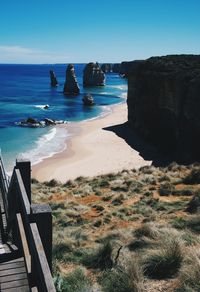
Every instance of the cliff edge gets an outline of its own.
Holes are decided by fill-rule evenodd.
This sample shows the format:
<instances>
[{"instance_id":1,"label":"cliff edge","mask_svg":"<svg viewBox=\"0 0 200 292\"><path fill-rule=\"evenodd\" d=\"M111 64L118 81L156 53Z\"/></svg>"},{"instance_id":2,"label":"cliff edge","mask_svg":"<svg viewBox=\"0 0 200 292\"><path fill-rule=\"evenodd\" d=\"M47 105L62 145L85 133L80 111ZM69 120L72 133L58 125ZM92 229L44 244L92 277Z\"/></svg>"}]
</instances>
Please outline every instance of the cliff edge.
<instances>
[{"instance_id":1,"label":"cliff edge","mask_svg":"<svg viewBox=\"0 0 200 292\"><path fill-rule=\"evenodd\" d=\"M196 160L200 160L200 106L200 55L170 55L161 57L153 57L136 63L132 62L132 69L128 73L128 121L131 127L139 133L143 137L152 142L169 154L173 154L176 159L187 161Z\"/></svg>"}]
</instances>

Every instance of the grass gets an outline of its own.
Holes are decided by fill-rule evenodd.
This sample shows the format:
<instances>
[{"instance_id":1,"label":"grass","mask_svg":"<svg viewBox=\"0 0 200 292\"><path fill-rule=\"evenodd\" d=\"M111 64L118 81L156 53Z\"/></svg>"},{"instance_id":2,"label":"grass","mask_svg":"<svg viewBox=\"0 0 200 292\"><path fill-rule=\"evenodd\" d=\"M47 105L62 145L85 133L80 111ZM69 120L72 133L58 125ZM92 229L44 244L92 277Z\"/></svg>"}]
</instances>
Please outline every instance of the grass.
<instances>
[{"instance_id":1,"label":"grass","mask_svg":"<svg viewBox=\"0 0 200 292\"><path fill-rule=\"evenodd\" d=\"M143 284L144 280L142 271L140 266L136 259L135 260L129 263L128 268L126 267L115 267L114 269L105 271L99 278L99 281L103 289L103 292L145 292Z\"/></svg>"},{"instance_id":2,"label":"grass","mask_svg":"<svg viewBox=\"0 0 200 292\"><path fill-rule=\"evenodd\" d=\"M191 169L189 174L183 179L183 183L188 184L200 184L200 167L196 167L198 168L194 167L196 168Z\"/></svg>"},{"instance_id":3,"label":"grass","mask_svg":"<svg viewBox=\"0 0 200 292\"><path fill-rule=\"evenodd\" d=\"M183 259L183 253L180 244L177 240L172 239L167 242L165 242L161 247L156 250L149 251L144 261L144 269L145 275L146 275L151 278L158 279L162 279L169 278L175 275L179 270L181 266Z\"/></svg>"},{"instance_id":4,"label":"grass","mask_svg":"<svg viewBox=\"0 0 200 292\"><path fill-rule=\"evenodd\" d=\"M111 269L113 265L112 254L112 247L110 241L107 241L95 252L87 254L85 256L82 261L82 262L86 267L103 270L110 269Z\"/></svg>"},{"instance_id":5,"label":"grass","mask_svg":"<svg viewBox=\"0 0 200 292\"><path fill-rule=\"evenodd\" d=\"M199 197L200 187L197 182L198 178L196 169L200 169L198 165L181 166L174 163L168 167L157 168L151 167L123 171L118 173L90 178L80 177L73 181L69 180L63 185L56 181L41 183L32 179L32 197L35 203L48 203L52 207L53 221L53 271L58 291L67 291L66 284L73 291L117 291L159 291L167 291L171 281L176 283L177 289L192 289L198 291L196 282L194 287L189 284L189 280L183 280L186 259L191 270L196 268L187 261L187 255L191 248L195 249L199 247L200 239L200 230ZM74 273L77 280L77 287L73 285ZM194 184L183 184L184 180L189 182ZM137 260L136 267L132 267Z\"/></svg>"},{"instance_id":6,"label":"grass","mask_svg":"<svg viewBox=\"0 0 200 292\"><path fill-rule=\"evenodd\" d=\"M171 194L172 194L172 191L173 193L175 187L169 182L165 182L167 183L163 183L160 185L159 192L160 196L167 196Z\"/></svg>"},{"instance_id":7,"label":"grass","mask_svg":"<svg viewBox=\"0 0 200 292\"><path fill-rule=\"evenodd\" d=\"M184 265L181 270L180 273L179 279L180 283L180 285L176 291L179 292L199 291L200 291L200 255L198 250L192 249L185 259Z\"/></svg>"},{"instance_id":8,"label":"grass","mask_svg":"<svg viewBox=\"0 0 200 292\"><path fill-rule=\"evenodd\" d=\"M155 226L156 225L148 224L144 224L142 225L134 231L134 235L138 238L144 237L144 236L149 238L154 239L158 236L159 233Z\"/></svg>"},{"instance_id":9,"label":"grass","mask_svg":"<svg viewBox=\"0 0 200 292\"><path fill-rule=\"evenodd\" d=\"M52 252L54 256L54 258L58 260L62 260L65 253L72 252L73 249L71 243L62 242L58 242L60 243L54 244Z\"/></svg>"},{"instance_id":10,"label":"grass","mask_svg":"<svg viewBox=\"0 0 200 292\"><path fill-rule=\"evenodd\" d=\"M195 213L195 212L199 211L200 205L200 190L198 190L188 204L187 209L187 211L191 213Z\"/></svg>"},{"instance_id":11,"label":"grass","mask_svg":"<svg viewBox=\"0 0 200 292\"><path fill-rule=\"evenodd\" d=\"M76 270L64 277L62 277L58 276L54 278L54 282L55 286L57 292L82 292L86 291L88 292L93 291L92 288L92 284L90 280L85 276L83 269L78 268Z\"/></svg>"}]
</instances>

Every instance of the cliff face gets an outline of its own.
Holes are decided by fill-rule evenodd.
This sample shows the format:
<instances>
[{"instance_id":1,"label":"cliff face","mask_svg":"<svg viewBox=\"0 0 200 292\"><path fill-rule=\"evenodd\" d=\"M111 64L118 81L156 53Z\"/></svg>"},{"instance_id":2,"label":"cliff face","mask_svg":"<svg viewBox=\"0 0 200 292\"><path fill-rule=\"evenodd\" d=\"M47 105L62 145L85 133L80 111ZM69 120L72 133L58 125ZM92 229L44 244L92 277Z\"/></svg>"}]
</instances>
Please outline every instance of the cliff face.
<instances>
[{"instance_id":1,"label":"cliff face","mask_svg":"<svg viewBox=\"0 0 200 292\"><path fill-rule=\"evenodd\" d=\"M91 62L86 65L83 72L83 86L104 86L105 84L105 75L98 63L93 63Z\"/></svg>"},{"instance_id":2,"label":"cliff face","mask_svg":"<svg viewBox=\"0 0 200 292\"><path fill-rule=\"evenodd\" d=\"M66 71L66 80L64 86L63 93L66 95L78 95L80 92L79 86L76 77L74 67L72 64L69 64Z\"/></svg>"},{"instance_id":3,"label":"cliff face","mask_svg":"<svg viewBox=\"0 0 200 292\"><path fill-rule=\"evenodd\" d=\"M200 55L172 55L174 56L154 57L142 62L128 73L128 121L132 128L136 130L140 135L146 138L168 152L174 154L176 158L187 160L193 159L200 160L200 113Z\"/></svg>"}]
</instances>

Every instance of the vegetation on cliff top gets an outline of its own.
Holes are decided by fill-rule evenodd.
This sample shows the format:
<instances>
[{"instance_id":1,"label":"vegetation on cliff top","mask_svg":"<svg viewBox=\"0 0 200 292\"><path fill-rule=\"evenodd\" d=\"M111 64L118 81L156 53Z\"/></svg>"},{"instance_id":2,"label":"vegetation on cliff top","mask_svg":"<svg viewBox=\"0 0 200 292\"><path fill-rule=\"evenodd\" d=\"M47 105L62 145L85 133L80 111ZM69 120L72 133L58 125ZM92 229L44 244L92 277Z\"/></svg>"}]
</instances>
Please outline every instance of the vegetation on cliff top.
<instances>
[{"instance_id":1,"label":"vegetation on cliff top","mask_svg":"<svg viewBox=\"0 0 200 292\"><path fill-rule=\"evenodd\" d=\"M139 170L123 171L119 173L89 178L80 177L73 181L70 180L63 185L54 180L42 184L34 180L32 185L33 199L37 202L49 203L53 211L53 270L57 291L103 291L107 292L156 291L200 291L200 255L199 251L200 243L200 217L199 213L200 201L200 165L181 166L174 163L165 168L143 167Z\"/></svg>"}]
</instances>

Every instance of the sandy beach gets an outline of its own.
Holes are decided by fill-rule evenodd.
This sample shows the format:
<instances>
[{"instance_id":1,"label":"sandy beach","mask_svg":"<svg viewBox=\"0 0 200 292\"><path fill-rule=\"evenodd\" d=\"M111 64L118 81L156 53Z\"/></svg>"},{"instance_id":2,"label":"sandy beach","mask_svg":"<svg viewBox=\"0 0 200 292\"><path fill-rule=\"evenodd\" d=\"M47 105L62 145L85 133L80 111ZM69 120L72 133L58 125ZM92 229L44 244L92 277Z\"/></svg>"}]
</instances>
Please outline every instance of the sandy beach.
<instances>
[{"instance_id":1,"label":"sandy beach","mask_svg":"<svg viewBox=\"0 0 200 292\"><path fill-rule=\"evenodd\" d=\"M127 106L125 102L123 104L112 106L112 112L106 116L92 120L81 122L75 122L64 125L70 134L70 138L66 140L67 145L66 150L42 161L38 164L32 167L32 177L33 177L40 181L47 181L52 179L56 179L63 183L70 179L74 179L80 176L94 176L113 172L117 172L126 169L138 168L145 165L150 165L152 161L146 161L140 156L138 152L129 146L124 139L121 138L112 131L106 128L122 124L127 121Z\"/></svg>"}]
</instances>

